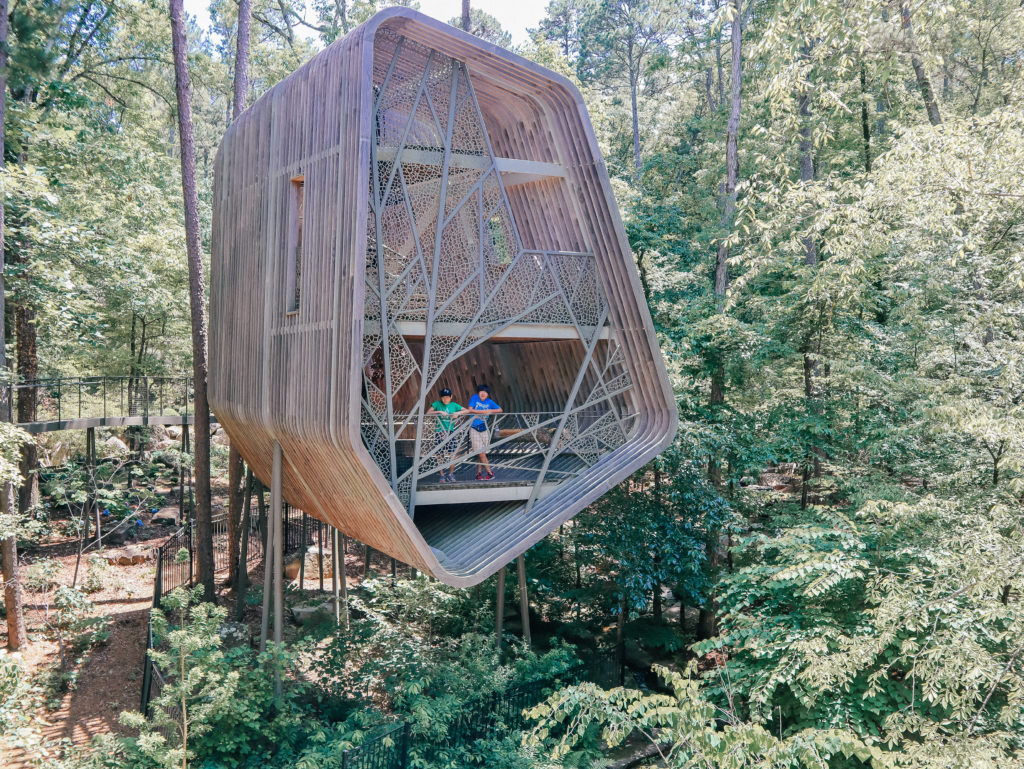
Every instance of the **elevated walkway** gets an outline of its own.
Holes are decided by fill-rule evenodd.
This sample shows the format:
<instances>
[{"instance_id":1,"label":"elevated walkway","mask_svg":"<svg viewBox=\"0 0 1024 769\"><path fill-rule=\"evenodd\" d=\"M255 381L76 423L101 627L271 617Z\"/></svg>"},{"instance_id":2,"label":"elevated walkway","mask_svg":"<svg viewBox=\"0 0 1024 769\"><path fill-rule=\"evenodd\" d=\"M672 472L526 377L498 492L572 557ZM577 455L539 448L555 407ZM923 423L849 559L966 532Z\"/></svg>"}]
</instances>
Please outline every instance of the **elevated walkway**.
<instances>
[{"instance_id":1,"label":"elevated walkway","mask_svg":"<svg viewBox=\"0 0 1024 769\"><path fill-rule=\"evenodd\" d=\"M41 379L7 386L7 402L14 407L20 399L31 398L34 402L35 420L16 423L29 434L37 434L54 431L106 427L173 425L194 425L195 421L192 379L188 377L153 377L94 376L90 377ZM216 416L209 414L209 423L217 423Z\"/></svg>"}]
</instances>

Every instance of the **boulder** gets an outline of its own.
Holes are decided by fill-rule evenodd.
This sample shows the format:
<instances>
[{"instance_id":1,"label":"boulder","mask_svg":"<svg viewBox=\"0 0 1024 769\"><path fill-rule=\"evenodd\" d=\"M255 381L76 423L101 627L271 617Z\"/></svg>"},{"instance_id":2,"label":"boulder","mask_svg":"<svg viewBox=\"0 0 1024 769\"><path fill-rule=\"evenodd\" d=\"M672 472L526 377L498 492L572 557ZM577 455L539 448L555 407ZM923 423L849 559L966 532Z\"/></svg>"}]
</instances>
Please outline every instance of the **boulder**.
<instances>
[{"instance_id":1,"label":"boulder","mask_svg":"<svg viewBox=\"0 0 1024 769\"><path fill-rule=\"evenodd\" d=\"M135 532L135 527L127 524L116 529L104 534L103 539L103 544L107 546L117 547L125 544L130 539L134 538Z\"/></svg>"},{"instance_id":2,"label":"boulder","mask_svg":"<svg viewBox=\"0 0 1024 769\"><path fill-rule=\"evenodd\" d=\"M151 524L156 525L175 526L179 524L179 510L177 506L165 506L154 513L151 519Z\"/></svg>"},{"instance_id":3,"label":"boulder","mask_svg":"<svg viewBox=\"0 0 1024 769\"><path fill-rule=\"evenodd\" d=\"M177 447L178 443L172 439L168 438L164 438L151 443L151 451L164 451L164 450Z\"/></svg>"},{"instance_id":4,"label":"boulder","mask_svg":"<svg viewBox=\"0 0 1024 769\"><path fill-rule=\"evenodd\" d=\"M230 446L230 441L227 435L224 431L219 431L211 436L211 444L226 447Z\"/></svg>"},{"instance_id":5,"label":"boulder","mask_svg":"<svg viewBox=\"0 0 1024 769\"><path fill-rule=\"evenodd\" d=\"M110 565L119 565L123 566L140 564L152 560L152 549L133 546L129 546L119 551L109 551L103 557Z\"/></svg>"},{"instance_id":6,"label":"boulder","mask_svg":"<svg viewBox=\"0 0 1024 769\"><path fill-rule=\"evenodd\" d=\"M765 472L760 475L759 480L759 486L767 487L776 491L785 491L793 489L797 484L797 480L791 476L772 472Z\"/></svg>"},{"instance_id":7,"label":"boulder","mask_svg":"<svg viewBox=\"0 0 1024 769\"><path fill-rule=\"evenodd\" d=\"M183 432L182 431L181 427L176 425L169 425L164 428L167 437L179 443Z\"/></svg>"},{"instance_id":8,"label":"boulder","mask_svg":"<svg viewBox=\"0 0 1024 769\"><path fill-rule=\"evenodd\" d=\"M129 453L129 448L125 442L116 436L111 436L104 442L104 446L107 448L109 453L120 455L125 455Z\"/></svg>"},{"instance_id":9,"label":"boulder","mask_svg":"<svg viewBox=\"0 0 1024 769\"><path fill-rule=\"evenodd\" d=\"M292 607L291 611L294 621L300 625L314 624L318 622L326 621L334 616L334 608L333 601L326 601L319 604L308 606L300 606Z\"/></svg>"}]
</instances>

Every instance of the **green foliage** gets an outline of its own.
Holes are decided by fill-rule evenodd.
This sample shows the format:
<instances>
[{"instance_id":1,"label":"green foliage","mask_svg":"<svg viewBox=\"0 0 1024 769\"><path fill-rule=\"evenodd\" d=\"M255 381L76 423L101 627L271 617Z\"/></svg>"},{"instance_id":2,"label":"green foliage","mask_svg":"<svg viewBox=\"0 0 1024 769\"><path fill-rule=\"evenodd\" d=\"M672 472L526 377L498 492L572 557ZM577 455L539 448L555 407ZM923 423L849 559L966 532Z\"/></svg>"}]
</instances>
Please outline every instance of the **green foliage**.
<instances>
[{"instance_id":1,"label":"green foliage","mask_svg":"<svg viewBox=\"0 0 1024 769\"><path fill-rule=\"evenodd\" d=\"M85 576L82 582L81 588L86 594L90 594L98 592L104 588L111 580L113 576L110 566L104 557L95 554L88 556Z\"/></svg>"},{"instance_id":2,"label":"green foliage","mask_svg":"<svg viewBox=\"0 0 1024 769\"><path fill-rule=\"evenodd\" d=\"M1024 728L1024 681L1017 668L1024 617L1007 597L1018 588L1018 565L1022 559L1020 519L998 501L975 510L927 496L914 503L871 503L851 517L796 516L788 525L753 537L737 546L750 564L724 580L722 635L695 647L699 653L728 650L726 667L708 672L709 691L721 702L739 703L740 715L757 723L775 724L785 735L820 727L846 728L871 743L891 745L911 763L925 759L918 743L923 734L935 757L972 756L979 762L996 747L1017 751Z\"/></svg>"},{"instance_id":3,"label":"green foliage","mask_svg":"<svg viewBox=\"0 0 1024 769\"><path fill-rule=\"evenodd\" d=\"M714 767L718 769L737 769L752 767L829 769L841 766L861 766L882 767L889 765L884 752L842 729L809 729L781 738L762 725L739 720L727 711L723 712L707 699L697 679L659 667L659 673L673 694L648 694L641 691L620 688L604 691L589 683L562 690L531 711L531 715L542 721L529 738L535 744L544 745L555 761L565 758L573 751L593 752L597 738L613 748L635 733L658 746L656 756L667 767Z\"/></svg>"},{"instance_id":4,"label":"green foliage","mask_svg":"<svg viewBox=\"0 0 1024 769\"><path fill-rule=\"evenodd\" d=\"M141 767L175 767L186 761L198 760L225 767L244 766L252 757L270 754L288 746L298 733L299 717L294 702L300 688L290 681L281 700L274 695L275 674L288 679L292 661L283 650L273 650L259 656L240 646L225 650L219 630L227 614L224 608L201 602L202 588L189 591L179 588L165 597L161 609L154 609L152 619L157 645L149 654L167 682L151 703L149 719L137 712L122 713L122 722L140 732L138 737L123 742L123 749L131 765Z\"/></svg>"}]
</instances>

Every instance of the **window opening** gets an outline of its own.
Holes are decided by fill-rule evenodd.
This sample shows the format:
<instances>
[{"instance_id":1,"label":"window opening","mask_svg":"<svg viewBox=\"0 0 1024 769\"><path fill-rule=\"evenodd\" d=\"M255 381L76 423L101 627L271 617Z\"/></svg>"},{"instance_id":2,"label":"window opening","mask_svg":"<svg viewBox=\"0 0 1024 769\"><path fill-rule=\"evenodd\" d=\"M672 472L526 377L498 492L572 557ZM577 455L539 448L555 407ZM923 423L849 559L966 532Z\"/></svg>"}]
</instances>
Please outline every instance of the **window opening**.
<instances>
[{"instance_id":1,"label":"window opening","mask_svg":"<svg viewBox=\"0 0 1024 769\"><path fill-rule=\"evenodd\" d=\"M296 177L291 180L291 197L288 260L286 295L288 300L287 309L288 314L298 313L301 296L302 254L304 212L304 177Z\"/></svg>"}]
</instances>

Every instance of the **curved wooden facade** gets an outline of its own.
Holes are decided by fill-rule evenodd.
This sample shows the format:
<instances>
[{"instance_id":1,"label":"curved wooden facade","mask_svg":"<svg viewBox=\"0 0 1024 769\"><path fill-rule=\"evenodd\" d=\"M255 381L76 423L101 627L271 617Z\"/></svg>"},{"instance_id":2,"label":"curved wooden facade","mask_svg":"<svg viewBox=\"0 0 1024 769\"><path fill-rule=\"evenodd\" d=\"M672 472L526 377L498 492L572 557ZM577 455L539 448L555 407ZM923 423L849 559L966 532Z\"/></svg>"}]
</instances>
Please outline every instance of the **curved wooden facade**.
<instances>
[{"instance_id":1,"label":"curved wooden facade","mask_svg":"<svg viewBox=\"0 0 1024 769\"><path fill-rule=\"evenodd\" d=\"M675 403L604 166L580 95L566 79L411 9L385 10L316 56L256 102L226 133L216 160L211 291L210 402L216 415L260 478L270 478L274 441L283 447L283 498L356 538L452 585L473 585L506 564L662 450L677 430ZM475 482L469 418L457 418L450 444L458 446L459 484L438 485L438 424L426 411L444 386L463 404L484 380L505 413L488 419L496 481Z\"/></svg>"}]
</instances>

